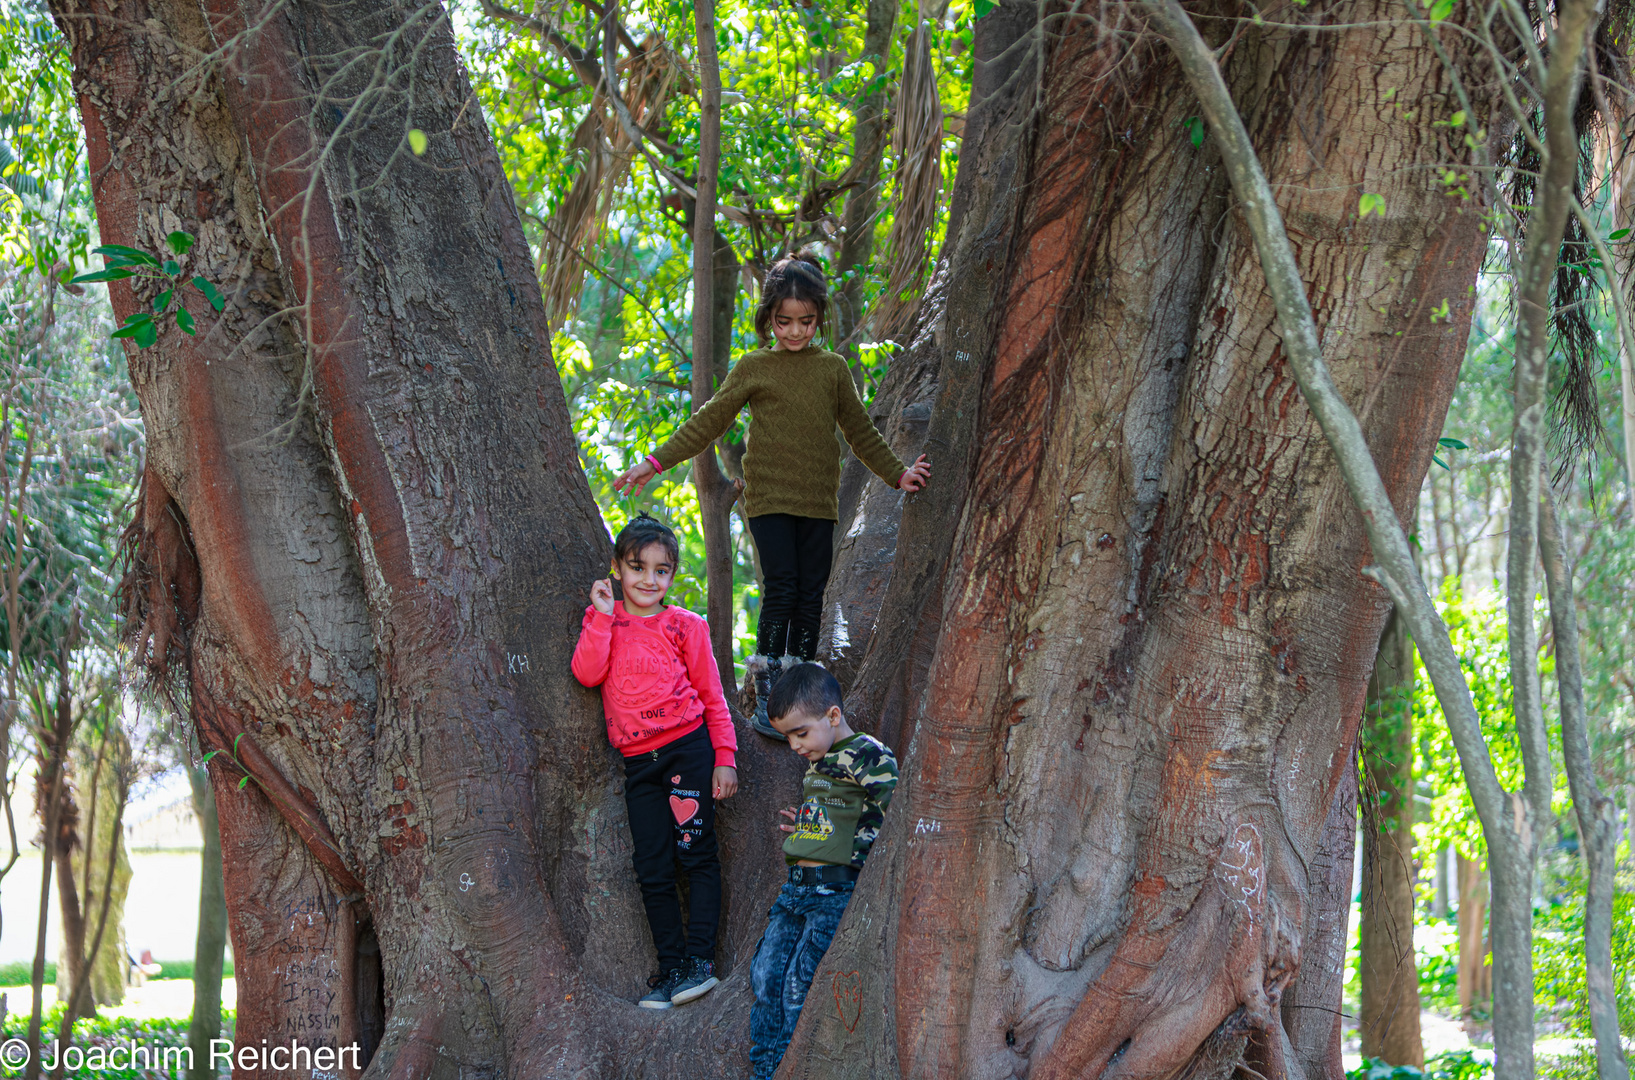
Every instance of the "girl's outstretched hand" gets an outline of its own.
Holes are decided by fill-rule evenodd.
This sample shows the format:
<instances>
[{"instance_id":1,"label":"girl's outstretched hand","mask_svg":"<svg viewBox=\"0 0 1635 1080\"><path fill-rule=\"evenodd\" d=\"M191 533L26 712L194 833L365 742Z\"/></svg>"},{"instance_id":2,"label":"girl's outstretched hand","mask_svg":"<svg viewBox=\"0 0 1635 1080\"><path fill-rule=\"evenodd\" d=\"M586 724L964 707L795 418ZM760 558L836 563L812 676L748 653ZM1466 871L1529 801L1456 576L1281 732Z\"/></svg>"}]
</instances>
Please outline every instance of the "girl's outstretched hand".
<instances>
[{"instance_id":1,"label":"girl's outstretched hand","mask_svg":"<svg viewBox=\"0 0 1635 1080\"><path fill-rule=\"evenodd\" d=\"M592 586L590 592L590 602L597 611L605 615L612 615L614 610L614 598L610 580L603 578L596 581Z\"/></svg>"},{"instance_id":2,"label":"girl's outstretched hand","mask_svg":"<svg viewBox=\"0 0 1635 1080\"><path fill-rule=\"evenodd\" d=\"M735 768L727 766L716 766L713 771L712 778L712 796L714 800L719 801L732 797L738 791L738 782Z\"/></svg>"},{"instance_id":3,"label":"girl's outstretched hand","mask_svg":"<svg viewBox=\"0 0 1635 1080\"><path fill-rule=\"evenodd\" d=\"M624 493L628 487L630 496L637 495L648 482L657 474L652 464L644 459L637 464L628 469L615 480L613 486L617 492Z\"/></svg>"},{"instance_id":4,"label":"girl's outstretched hand","mask_svg":"<svg viewBox=\"0 0 1635 1080\"><path fill-rule=\"evenodd\" d=\"M779 814L788 819L789 824L779 824L780 831L787 833L792 833L796 831L799 818L797 807L789 807L780 810Z\"/></svg>"},{"instance_id":5,"label":"girl's outstretched hand","mask_svg":"<svg viewBox=\"0 0 1635 1080\"><path fill-rule=\"evenodd\" d=\"M899 479L898 486L901 490L912 493L918 491L928 482L931 470L931 465L923 453L908 469L904 471Z\"/></svg>"}]
</instances>

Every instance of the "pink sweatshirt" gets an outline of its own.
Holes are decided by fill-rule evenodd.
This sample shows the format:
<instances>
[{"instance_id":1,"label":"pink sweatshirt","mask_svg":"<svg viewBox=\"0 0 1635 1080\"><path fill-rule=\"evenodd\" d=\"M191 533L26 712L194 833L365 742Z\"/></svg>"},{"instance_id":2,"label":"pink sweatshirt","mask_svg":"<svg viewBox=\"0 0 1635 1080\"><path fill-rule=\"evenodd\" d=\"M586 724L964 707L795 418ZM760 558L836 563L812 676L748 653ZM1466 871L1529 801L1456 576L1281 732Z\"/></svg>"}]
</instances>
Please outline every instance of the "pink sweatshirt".
<instances>
[{"instance_id":1,"label":"pink sweatshirt","mask_svg":"<svg viewBox=\"0 0 1635 1080\"><path fill-rule=\"evenodd\" d=\"M632 617L618 600L611 616L600 613L593 606L587 607L571 665L574 676L586 687L601 686L609 740L624 756L635 756L656 749L693 732L702 721L707 724L717 766L735 767L736 737L710 644L707 623L702 617L674 605L651 617Z\"/></svg>"}]
</instances>

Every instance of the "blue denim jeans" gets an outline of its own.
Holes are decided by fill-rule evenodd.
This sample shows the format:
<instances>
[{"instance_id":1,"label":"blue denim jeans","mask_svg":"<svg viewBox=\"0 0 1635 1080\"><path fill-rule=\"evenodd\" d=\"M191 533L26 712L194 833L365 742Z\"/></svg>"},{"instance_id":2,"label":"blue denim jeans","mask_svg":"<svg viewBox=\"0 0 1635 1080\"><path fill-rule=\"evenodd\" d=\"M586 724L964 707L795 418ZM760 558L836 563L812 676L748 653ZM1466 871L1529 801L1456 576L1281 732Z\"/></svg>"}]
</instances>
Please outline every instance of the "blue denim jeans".
<instances>
[{"instance_id":1,"label":"blue denim jeans","mask_svg":"<svg viewBox=\"0 0 1635 1080\"><path fill-rule=\"evenodd\" d=\"M784 1056L817 967L830 944L856 885L852 882L813 885L784 884L769 914L769 921L750 969L755 998L750 1015L751 1050L750 1057L754 1080L770 1080Z\"/></svg>"}]
</instances>

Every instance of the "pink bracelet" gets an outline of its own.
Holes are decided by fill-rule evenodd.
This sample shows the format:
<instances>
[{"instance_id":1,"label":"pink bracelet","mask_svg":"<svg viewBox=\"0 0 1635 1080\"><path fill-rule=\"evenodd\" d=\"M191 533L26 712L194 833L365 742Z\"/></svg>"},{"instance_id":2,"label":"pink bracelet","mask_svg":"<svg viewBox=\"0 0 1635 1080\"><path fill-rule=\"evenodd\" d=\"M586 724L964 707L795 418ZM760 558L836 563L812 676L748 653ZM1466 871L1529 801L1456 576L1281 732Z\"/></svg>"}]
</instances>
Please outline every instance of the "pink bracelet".
<instances>
[{"instance_id":1,"label":"pink bracelet","mask_svg":"<svg viewBox=\"0 0 1635 1080\"><path fill-rule=\"evenodd\" d=\"M664 469L660 461L656 456L650 454L645 457L646 462L652 466L656 474L662 473Z\"/></svg>"}]
</instances>

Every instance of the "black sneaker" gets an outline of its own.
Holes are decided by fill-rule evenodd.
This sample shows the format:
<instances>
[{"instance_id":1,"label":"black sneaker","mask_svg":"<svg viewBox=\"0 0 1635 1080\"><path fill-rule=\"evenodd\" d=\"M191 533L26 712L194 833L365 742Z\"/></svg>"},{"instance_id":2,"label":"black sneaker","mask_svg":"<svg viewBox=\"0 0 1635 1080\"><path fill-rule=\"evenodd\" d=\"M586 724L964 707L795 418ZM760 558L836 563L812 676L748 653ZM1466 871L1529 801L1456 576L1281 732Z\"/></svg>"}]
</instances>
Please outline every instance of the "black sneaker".
<instances>
[{"instance_id":1,"label":"black sneaker","mask_svg":"<svg viewBox=\"0 0 1635 1080\"><path fill-rule=\"evenodd\" d=\"M675 968L647 980L651 991L637 1002L639 1007L650 1009L670 1009L673 1004L673 992L683 981L687 970L683 968Z\"/></svg>"},{"instance_id":2,"label":"black sneaker","mask_svg":"<svg viewBox=\"0 0 1635 1080\"><path fill-rule=\"evenodd\" d=\"M689 966L680 982L674 986L669 998L670 1003L679 1006L695 1000L705 995L717 985L718 981L713 972L713 962L694 957L689 960Z\"/></svg>"}]
</instances>

